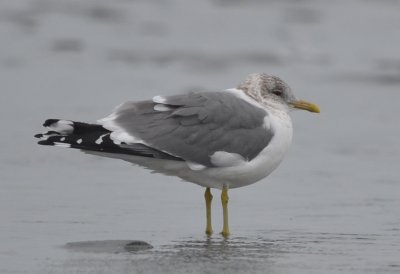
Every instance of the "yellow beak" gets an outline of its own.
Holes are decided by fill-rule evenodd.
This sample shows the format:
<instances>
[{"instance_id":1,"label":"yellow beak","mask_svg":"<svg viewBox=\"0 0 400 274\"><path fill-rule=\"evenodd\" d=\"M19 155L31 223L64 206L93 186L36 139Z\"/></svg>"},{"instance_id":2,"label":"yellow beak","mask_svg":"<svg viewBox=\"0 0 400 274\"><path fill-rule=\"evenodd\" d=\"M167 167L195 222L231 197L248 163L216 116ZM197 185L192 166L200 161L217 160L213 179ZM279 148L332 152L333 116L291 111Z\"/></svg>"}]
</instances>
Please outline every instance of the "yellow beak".
<instances>
[{"instance_id":1,"label":"yellow beak","mask_svg":"<svg viewBox=\"0 0 400 274\"><path fill-rule=\"evenodd\" d=\"M296 108L300 109L305 110L316 113L320 113L320 109L317 105L306 101L301 100L297 100L293 102L292 103L293 107Z\"/></svg>"}]
</instances>

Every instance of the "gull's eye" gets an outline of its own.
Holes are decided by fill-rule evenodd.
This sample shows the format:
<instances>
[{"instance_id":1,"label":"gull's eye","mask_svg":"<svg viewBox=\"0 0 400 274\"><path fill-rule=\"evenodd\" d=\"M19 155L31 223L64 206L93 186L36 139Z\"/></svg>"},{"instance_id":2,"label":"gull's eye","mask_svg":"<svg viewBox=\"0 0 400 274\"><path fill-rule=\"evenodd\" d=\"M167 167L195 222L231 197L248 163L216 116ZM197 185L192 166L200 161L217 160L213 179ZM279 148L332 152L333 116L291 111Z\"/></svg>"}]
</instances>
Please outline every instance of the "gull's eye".
<instances>
[{"instance_id":1,"label":"gull's eye","mask_svg":"<svg viewBox=\"0 0 400 274\"><path fill-rule=\"evenodd\" d=\"M280 97L281 95L282 97L283 91L279 89L275 89L271 91L273 92L272 93Z\"/></svg>"}]
</instances>

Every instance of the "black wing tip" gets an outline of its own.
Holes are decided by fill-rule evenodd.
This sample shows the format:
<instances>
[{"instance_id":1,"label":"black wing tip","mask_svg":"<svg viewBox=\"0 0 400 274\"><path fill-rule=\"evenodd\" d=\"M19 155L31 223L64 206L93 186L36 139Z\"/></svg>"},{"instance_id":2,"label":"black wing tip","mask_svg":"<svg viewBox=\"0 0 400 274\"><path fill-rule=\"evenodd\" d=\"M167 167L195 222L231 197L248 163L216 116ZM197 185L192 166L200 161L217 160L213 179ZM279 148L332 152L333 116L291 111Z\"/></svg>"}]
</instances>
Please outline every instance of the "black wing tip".
<instances>
[{"instance_id":1,"label":"black wing tip","mask_svg":"<svg viewBox=\"0 0 400 274\"><path fill-rule=\"evenodd\" d=\"M106 129L101 125L84 123L61 119L47 119L42 126L50 128L50 130L44 133L35 134L34 137L39 139L37 143L40 145L65 147L79 149L86 151L95 151L105 153L118 154L122 154L145 157L159 159L163 159L179 161L183 161L183 159L169 154L151 147L141 144L137 144L115 143L110 136L112 132ZM73 127L73 132L56 131L58 121L67 121L72 123L68 125Z\"/></svg>"},{"instance_id":2,"label":"black wing tip","mask_svg":"<svg viewBox=\"0 0 400 274\"><path fill-rule=\"evenodd\" d=\"M41 140L37 142L39 145L54 145L54 142L46 140Z\"/></svg>"},{"instance_id":3,"label":"black wing tip","mask_svg":"<svg viewBox=\"0 0 400 274\"><path fill-rule=\"evenodd\" d=\"M43 124L44 127L48 127L53 124L61 120L59 119L47 119Z\"/></svg>"},{"instance_id":4,"label":"black wing tip","mask_svg":"<svg viewBox=\"0 0 400 274\"><path fill-rule=\"evenodd\" d=\"M49 132L36 134L33 136L36 138L41 138L53 135L60 135L60 133L55 131L47 131Z\"/></svg>"}]
</instances>

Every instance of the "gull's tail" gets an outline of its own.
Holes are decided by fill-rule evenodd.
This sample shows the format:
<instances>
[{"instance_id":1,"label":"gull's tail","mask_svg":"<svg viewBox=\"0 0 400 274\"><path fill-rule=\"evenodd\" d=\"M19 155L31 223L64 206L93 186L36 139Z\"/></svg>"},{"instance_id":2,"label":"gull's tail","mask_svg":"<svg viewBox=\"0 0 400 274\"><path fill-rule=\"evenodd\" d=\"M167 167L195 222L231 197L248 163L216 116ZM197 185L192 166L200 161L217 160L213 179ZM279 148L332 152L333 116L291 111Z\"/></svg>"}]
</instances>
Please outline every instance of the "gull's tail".
<instances>
[{"instance_id":1,"label":"gull's tail","mask_svg":"<svg viewBox=\"0 0 400 274\"><path fill-rule=\"evenodd\" d=\"M95 152L131 155L136 156L176 160L182 160L179 158L168 154L140 143L129 144L118 142L113 140L112 131L106 129L102 126L97 124L92 124L59 119L49 119L44 122L43 126L47 128L47 132L35 135L36 138L39 138L38 144L43 145L55 146L79 149L88 152Z\"/></svg>"}]
</instances>

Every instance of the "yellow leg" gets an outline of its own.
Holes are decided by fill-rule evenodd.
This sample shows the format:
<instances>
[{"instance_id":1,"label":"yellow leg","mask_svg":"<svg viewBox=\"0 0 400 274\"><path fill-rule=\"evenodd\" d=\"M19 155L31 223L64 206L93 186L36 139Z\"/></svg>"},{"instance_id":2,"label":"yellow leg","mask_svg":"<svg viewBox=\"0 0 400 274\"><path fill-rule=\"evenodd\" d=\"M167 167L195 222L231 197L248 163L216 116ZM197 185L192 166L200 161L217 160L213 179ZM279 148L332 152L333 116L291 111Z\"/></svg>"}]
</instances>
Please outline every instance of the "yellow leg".
<instances>
[{"instance_id":1,"label":"yellow leg","mask_svg":"<svg viewBox=\"0 0 400 274\"><path fill-rule=\"evenodd\" d=\"M228 203L229 199L228 194L228 187L226 186L225 185L222 189L221 195L221 199L223 211L223 228L221 234L225 237L229 236L230 232L229 233L228 214Z\"/></svg>"},{"instance_id":2,"label":"yellow leg","mask_svg":"<svg viewBox=\"0 0 400 274\"><path fill-rule=\"evenodd\" d=\"M211 235L213 232L211 220L211 204L213 197L211 193L210 188L206 188L205 194L204 195L206 203L206 231L205 231L207 235Z\"/></svg>"}]
</instances>

